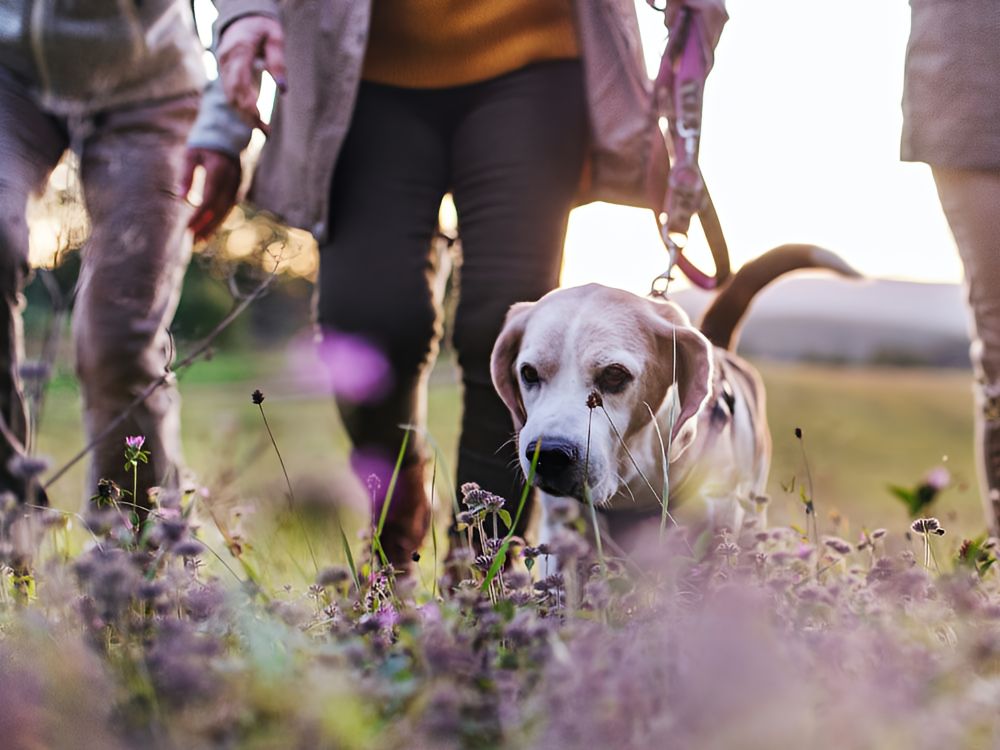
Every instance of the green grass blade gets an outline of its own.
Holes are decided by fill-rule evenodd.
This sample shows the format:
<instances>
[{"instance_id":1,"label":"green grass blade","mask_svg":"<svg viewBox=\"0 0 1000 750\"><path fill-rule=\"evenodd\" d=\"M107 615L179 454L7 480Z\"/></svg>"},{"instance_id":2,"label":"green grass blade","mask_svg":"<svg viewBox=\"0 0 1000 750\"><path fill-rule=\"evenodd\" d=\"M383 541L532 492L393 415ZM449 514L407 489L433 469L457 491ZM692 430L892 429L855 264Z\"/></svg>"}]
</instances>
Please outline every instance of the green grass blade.
<instances>
[{"instance_id":1,"label":"green grass blade","mask_svg":"<svg viewBox=\"0 0 1000 750\"><path fill-rule=\"evenodd\" d=\"M404 434L393 471L383 503L377 526L373 538L374 545L384 565L389 564L381 544L381 536L387 516L388 511L396 486L411 432L407 429Z\"/></svg>"}]
</instances>

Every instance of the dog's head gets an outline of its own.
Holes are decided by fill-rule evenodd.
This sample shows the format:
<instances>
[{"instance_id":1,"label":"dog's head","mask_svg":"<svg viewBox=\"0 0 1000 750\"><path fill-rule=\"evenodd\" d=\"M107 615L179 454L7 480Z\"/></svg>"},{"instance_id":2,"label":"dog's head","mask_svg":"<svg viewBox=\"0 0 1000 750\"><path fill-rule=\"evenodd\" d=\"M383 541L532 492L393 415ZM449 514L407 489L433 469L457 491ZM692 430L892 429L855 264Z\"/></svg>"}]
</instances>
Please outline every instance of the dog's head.
<instances>
[{"instance_id":1,"label":"dog's head","mask_svg":"<svg viewBox=\"0 0 1000 750\"><path fill-rule=\"evenodd\" d=\"M673 409L673 418L659 421L673 427L660 433L664 444L670 443L670 461L676 460L694 440L698 415L708 397L713 375L712 347L675 305L644 299L627 292L594 284L550 293L536 303L522 303L512 306L492 353L492 379L497 390L511 412L518 435L520 465L526 476L539 441L541 445L534 482L549 494L584 498L584 485L589 485L594 502L607 503L619 490L623 479L635 473L628 445L647 426L661 409Z\"/></svg>"}]
</instances>

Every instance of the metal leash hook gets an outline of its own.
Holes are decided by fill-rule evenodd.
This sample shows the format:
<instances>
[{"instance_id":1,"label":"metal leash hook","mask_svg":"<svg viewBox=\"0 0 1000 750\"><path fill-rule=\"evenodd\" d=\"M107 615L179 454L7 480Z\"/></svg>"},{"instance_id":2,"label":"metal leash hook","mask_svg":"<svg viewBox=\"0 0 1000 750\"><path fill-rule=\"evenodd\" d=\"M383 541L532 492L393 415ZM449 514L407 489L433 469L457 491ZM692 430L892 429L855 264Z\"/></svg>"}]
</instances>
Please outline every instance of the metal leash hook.
<instances>
[{"instance_id":1,"label":"metal leash hook","mask_svg":"<svg viewBox=\"0 0 1000 750\"><path fill-rule=\"evenodd\" d=\"M673 278L673 271L684 248L675 240L673 235L684 236L677 233L672 233L667 230L665 223L661 223L661 237L668 254L668 265L665 271L653 279L650 290L649 296L658 299L667 299L669 285Z\"/></svg>"}]
</instances>

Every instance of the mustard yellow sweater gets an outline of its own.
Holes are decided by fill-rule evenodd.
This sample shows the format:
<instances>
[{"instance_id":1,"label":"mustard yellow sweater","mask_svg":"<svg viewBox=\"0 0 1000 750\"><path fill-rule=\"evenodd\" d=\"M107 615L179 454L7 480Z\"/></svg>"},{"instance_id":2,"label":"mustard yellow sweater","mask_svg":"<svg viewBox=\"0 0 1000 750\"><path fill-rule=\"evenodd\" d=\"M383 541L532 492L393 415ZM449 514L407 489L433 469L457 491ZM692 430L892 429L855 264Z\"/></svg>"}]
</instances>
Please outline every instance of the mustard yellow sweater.
<instances>
[{"instance_id":1,"label":"mustard yellow sweater","mask_svg":"<svg viewBox=\"0 0 1000 750\"><path fill-rule=\"evenodd\" d=\"M411 88L440 88L482 81L539 61L577 58L579 53L570 0L373 0L371 25L363 72L364 80Z\"/></svg>"}]
</instances>

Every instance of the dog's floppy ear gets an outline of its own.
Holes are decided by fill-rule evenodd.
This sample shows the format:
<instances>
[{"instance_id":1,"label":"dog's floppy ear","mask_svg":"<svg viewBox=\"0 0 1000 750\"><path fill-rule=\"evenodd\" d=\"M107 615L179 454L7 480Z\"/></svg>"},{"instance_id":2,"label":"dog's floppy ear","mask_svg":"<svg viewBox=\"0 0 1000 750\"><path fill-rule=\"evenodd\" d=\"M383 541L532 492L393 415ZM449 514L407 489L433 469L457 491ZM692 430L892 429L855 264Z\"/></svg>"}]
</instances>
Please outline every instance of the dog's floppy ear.
<instances>
[{"instance_id":1,"label":"dog's floppy ear","mask_svg":"<svg viewBox=\"0 0 1000 750\"><path fill-rule=\"evenodd\" d=\"M523 426L527 418L515 370L516 361L529 314L534 304L530 302L521 302L513 305L509 310L500 333L494 345L491 357L491 375L494 386L503 401L510 411L515 427L519 431Z\"/></svg>"},{"instance_id":2,"label":"dog's floppy ear","mask_svg":"<svg viewBox=\"0 0 1000 750\"><path fill-rule=\"evenodd\" d=\"M670 387L676 378L678 384L679 410L674 420L671 435L671 452L675 458L694 441L696 420L692 419L704 408L711 392L715 375L713 351L711 343L695 328L691 326L685 315L669 304L651 302L654 319L653 328L656 345L657 366L651 369L658 373L658 379L651 389L655 403L651 401L650 405L655 411L662 406Z\"/></svg>"}]
</instances>

